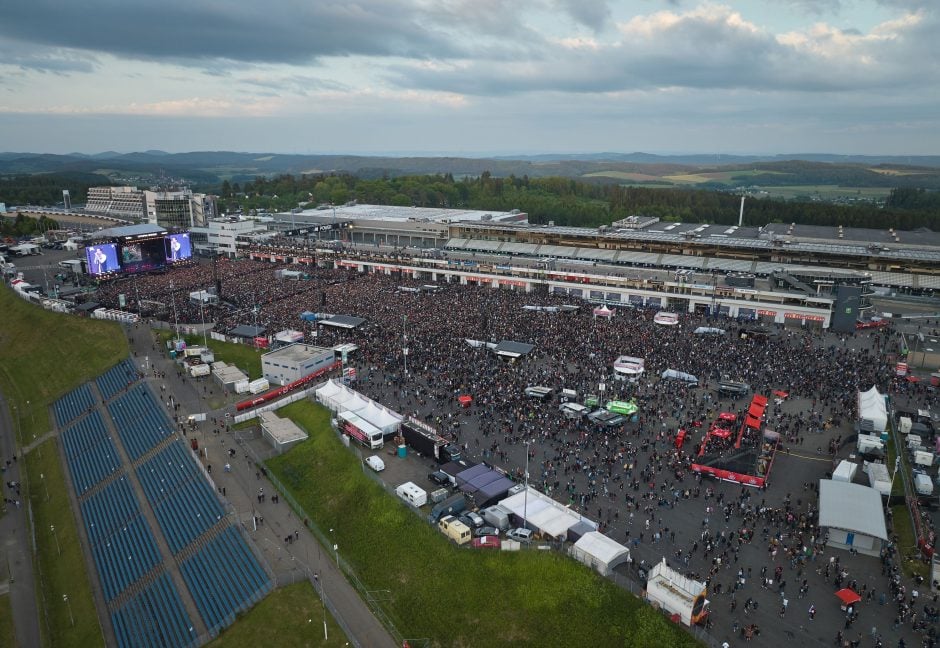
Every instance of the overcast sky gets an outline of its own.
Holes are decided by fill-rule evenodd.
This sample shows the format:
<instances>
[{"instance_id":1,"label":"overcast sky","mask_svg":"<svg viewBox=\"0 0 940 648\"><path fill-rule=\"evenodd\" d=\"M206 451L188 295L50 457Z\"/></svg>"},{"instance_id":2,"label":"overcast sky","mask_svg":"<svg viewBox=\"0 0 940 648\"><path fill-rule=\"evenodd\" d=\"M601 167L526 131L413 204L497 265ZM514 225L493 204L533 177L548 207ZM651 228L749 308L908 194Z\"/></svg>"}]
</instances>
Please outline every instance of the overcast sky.
<instances>
[{"instance_id":1,"label":"overcast sky","mask_svg":"<svg viewBox=\"0 0 940 648\"><path fill-rule=\"evenodd\" d=\"M47 152L162 149L167 151L218 150L300 153L444 153L460 155L601 151L671 153L801 153L940 154L940 0L452 0L4 0L0 16L0 150Z\"/></svg>"}]
</instances>

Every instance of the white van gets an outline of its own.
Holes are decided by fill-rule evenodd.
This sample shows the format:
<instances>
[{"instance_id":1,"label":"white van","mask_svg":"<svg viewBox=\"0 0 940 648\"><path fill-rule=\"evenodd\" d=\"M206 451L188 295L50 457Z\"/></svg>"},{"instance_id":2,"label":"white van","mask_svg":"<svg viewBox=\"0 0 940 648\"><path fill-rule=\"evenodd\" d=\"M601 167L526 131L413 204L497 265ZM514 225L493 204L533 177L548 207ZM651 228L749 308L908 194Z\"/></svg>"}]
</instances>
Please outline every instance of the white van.
<instances>
[{"instance_id":1,"label":"white van","mask_svg":"<svg viewBox=\"0 0 940 648\"><path fill-rule=\"evenodd\" d=\"M863 434L858 434L857 448L858 452L864 454L874 452L876 453L884 451L884 444L878 436Z\"/></svg>"},{"instance_id":2,"label":"white van","mask_svg":"<svg viewBox=\"0 0 940 648\"><path fill-rule=\"evenodd\" d=\"M932 495L934 486L929 476L924 471L914 471L913 475L915 491L920 495Z\"/></svg>"},{"instance_id":3,"label":"white van","mask_svg":"<svg viewBox=\"0 0 940 648\"><path fill-rule=\"evenodd\" d=\"M379 472L385 469L385 465L383 460L379 456L373 455L366 458L365 462L374 472Z\"/></svg>"},{"instance_id":4,"label":"white van","mask_svg":"<svg viewBox=\"0 0 940 648\"><path fill-rule=\"evenodd\" d=\"M402 499L415 507L419 507L424 506L427 502L427 492L412 482L405 482L396 488L396 494Z\"/></svg>"}]
</instances>

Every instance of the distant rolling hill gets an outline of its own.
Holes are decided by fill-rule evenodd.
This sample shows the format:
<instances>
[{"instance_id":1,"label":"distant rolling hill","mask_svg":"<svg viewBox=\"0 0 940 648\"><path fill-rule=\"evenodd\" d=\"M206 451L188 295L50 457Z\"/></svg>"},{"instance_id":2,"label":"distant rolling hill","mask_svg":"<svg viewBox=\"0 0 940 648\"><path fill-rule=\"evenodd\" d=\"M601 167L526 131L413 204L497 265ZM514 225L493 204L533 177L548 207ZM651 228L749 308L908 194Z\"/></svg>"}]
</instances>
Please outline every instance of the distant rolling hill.
<instances>
[{"instance_id":1,"label":"distant rolling hill","mask_svg":"<svg viewBox=\"0 0 940 648\"><path fill-rule=\"evenodd\" d=\"M196 186L213 187L225 180L285 174L344 172L367 177L437 174L449 173L456 177L480 175L486 171L495 176L566 177L596 182L666 186L694 186L719 189L743 186L776 187L805 187L822 186L890 188L897 187L940 189L940 156L846 156L819 154L784 156L686 155L656 155L644 153L604 153L524 155L483 158L461 157L408 157L336 155L302 155L216 151L174 153L153 150L121 154L112 151L91 155L77 153L65 155L21 153L0 153L0 175L51 173L102 173L117 183L132 178L137 185L155 181L161 177L177 178Z\"/></svg>"}]
</instances>

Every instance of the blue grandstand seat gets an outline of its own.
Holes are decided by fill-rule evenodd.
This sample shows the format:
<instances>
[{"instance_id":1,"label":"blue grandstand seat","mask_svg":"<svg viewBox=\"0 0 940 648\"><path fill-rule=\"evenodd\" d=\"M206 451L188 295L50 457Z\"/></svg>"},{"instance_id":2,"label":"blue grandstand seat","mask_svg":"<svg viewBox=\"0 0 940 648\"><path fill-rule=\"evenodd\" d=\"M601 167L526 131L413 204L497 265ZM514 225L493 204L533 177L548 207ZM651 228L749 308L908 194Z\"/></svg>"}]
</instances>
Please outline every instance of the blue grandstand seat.
<instances>
[{"instance_id":1,"label":"blue grandstand seat","mask_svg":"<svg viewBox=\"0 0 940 648\"><path fill-rule=\"evenodd\" d=\"M61 428L65 426L86 412L95 405L94 398L88 385L84 384L74 390L66 394L54 403L53 407L57 425Z\"/></svg>"},{"instance_id":2,"label":"blue grandstand seat","mask_svg":"<svg viewBox=\"0 0 940 648\"><path fill-rule=\"evenodd\" d=\"M237 613L253 604L272 587L266 574L235 527L229 526L211 540L201 549L180 564L181 571L201 616L211 631L216 631L232 622Z\"/></svg>"},{"instance_id":3,"label":"blue grandstand seat","mask_svg":"<svg viewBox=\"0 0 940 648\"><path fill-rule=\"evenodd\" d=\"M180 596L170 576L164 571L149 585L112 614L112 620L119 648L183 648L195 643L196 637L191 621L183 606Z\"/></svg>"}]
</instances>

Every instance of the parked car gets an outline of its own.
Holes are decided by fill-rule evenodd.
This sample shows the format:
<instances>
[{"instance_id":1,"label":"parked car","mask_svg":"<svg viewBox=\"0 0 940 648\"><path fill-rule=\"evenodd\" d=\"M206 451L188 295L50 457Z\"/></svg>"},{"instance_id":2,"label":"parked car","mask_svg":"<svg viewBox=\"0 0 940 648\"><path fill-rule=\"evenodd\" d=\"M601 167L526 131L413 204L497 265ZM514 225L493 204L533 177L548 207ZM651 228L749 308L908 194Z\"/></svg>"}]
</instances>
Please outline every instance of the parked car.
<instances>
[{"instance_id":1,"label":"parked car","mask_svg":"<svg viewBox=\"0 0 940 648\"><path fill-rule=\"evenodd\" d=\"M432 482L439 485L444 486L448 486L451 484L449 475L439 470L428 474L428 479Z\"/></svg>"},{"instance_id":2,"label":"parked car","mask_svg":"<svg viewBox=\"0 0 940 648\"><path fill-rule=\"evenodd\" d=\"M501 549L501 543L498 536L488 535L483 536L472 538L472 546L475 548L486 548Z\"/></svg>"},{"instance_id":3,"label":"parked car","mask_svg":"<svg viewBox=\"0 0 940 648\"><path fill-rule=\"evenodd\" d=\"M492 536L498 536L500 531L496 527L490 526L483 526L473 530L473 534L475 537Z\"/></svg>"},{"instance_id":4,"label":"parked car","mask_svg":"<svg viewBox=\"0 0 940 648\"><path fill-rule=\"evenodd\" d=\"M530 529L524 528L512 528L506 532L506 538L522 543L527 544L532 541L533 533Z\"/></svg>"},{"instance_id":5,"label":"parked car","mask_svg":"<svg viewBox=\"0 0 940 648\"><path fill-rule=\"evenodd\" d=\"M485 522L483 518L479 514L469 511L464 514L471 522L471 528L478 528L484 526Z\"/></svg>"},{"instance_id":6,"label":"parked car","mask_svg":"<svg viewBox=\"0 0 940 648\"><path fill-rule=\"evenodd\" d=\"M385 465L383 460L379 456L373 455L368 457L365 461L370 468L376 472L379 472L385 469Z\"/></svg>"}]
</instances>

